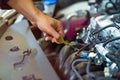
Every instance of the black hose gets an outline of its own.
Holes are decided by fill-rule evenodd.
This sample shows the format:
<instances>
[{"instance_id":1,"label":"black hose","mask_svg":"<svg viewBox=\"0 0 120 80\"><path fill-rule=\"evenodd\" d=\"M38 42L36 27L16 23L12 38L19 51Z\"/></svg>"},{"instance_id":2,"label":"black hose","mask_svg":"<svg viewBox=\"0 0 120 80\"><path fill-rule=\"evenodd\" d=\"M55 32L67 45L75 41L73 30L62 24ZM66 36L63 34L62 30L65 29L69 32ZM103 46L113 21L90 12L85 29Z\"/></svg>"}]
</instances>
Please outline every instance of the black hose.
<instances>
[{"instance_id":1,"label":"black hose","mask_svg":"<svg viewBox=\"0 0 120 80\"><path fill-rule=\"evenodd\" d=\"M75 67L75 63L80 62L87 62L89 60L85 59L77 59L73 61L71 66L74 73L75 73L79 80L83 80L83 79L76 69Z\"/></svg>"},{"instance_id":2,"label":"black hose","mask_svg":"<svg viewBox=\"0 0 120 80\"><path fill-rule=\"evenodd\" d=\"M95 78L95 75L91 72L90 71L90 67L92 59L90 58L89 57L88 62L86 69L86 73L92 78Z\"/></svg>"},{"instance_id":3,"label":"black hose","mask_svg":"<svg viewBox=\"0 0 120 80\"><path fill-rule=\"evenodd\" d=\"M111 2L115 10L117 10L116 4L111 0L110 0L110 4Z\"/></svg>"},{"instance_id":4,"label":"black hose","mask_svg":"<svg viewBox=\"0 0 120 80\"><path fill-rule=\"evenodd\" d=\"M108 43L109 43L113 41L118 40L120 39L120 37L117 37L106 41L103 45L104 48Z\"/></svg>"},{"instance_id":5,"label":"black hose","mask_svg":"<svg viewBox=\"0 0 120 80\"><path fill-rule=\"evenodd\" d=\"M111 0L108 1L110 2L106 3L105 8L107 13L110 14L115 14L120 12L119 5L119 4L118 0L117 0L114 2ZM111 8L112 7L108 8L110 7L107 5L112 4L113 7Z\"/></svg>"},{"instance_id":6,"label":"black hose","mask_svg":"<svg viewBox=\"0 0 120 80\"><path fill-rule=\"evenodd\" d=\"M100 29L96 31L94 31L93 30L92 35L94 35L100 32L105 29L110 27L114 27L118 28L118 26L115 25L117 24L111 24L113 25L109 25ZM119 28L120 28L120 27L119 27Z\"/></svg>"}]
</instances>

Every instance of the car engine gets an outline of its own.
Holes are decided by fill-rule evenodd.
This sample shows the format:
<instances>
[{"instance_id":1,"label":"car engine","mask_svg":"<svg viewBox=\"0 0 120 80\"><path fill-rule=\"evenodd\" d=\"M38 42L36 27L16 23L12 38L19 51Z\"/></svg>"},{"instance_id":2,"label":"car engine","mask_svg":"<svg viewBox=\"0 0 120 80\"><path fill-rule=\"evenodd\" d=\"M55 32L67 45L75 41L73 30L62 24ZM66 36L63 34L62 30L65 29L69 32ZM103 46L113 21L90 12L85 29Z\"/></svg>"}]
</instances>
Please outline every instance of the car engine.
<instances>
[{"instance_id":1,"label":"car engine","mask_svg":"<svg viewBox=\"0 0 120 80\"><path fill-rule=\"evenodd\" d=\"M86 27L82 28L82 30L77 32L76 33L76 40L71 42L72 46L65 45L60 51L56 60L55 68L61 78L65 80L108 80L119 80L120 78L120 62L119 64L120 59L119 55L120 55L120 17L120 10L117 8L120 7L118 4L120 1L118 0L115 1L111 0L102 1L104 0L96 1L96 2L92 4L91 3L92 7L94 6L98 12L93 13L89 13L92 14L92 15L90 19L90 24ZM100 4L104 4L103 3L105 4L103 5ZM100 5L102 6L100 7L99 7ZM108 4L113 4L111 5ZM116 10L115 8L116 5ZM93 15L94 13L94 17ZM97 3L98 2L100 3Z\"/></svg>"}]
</instances>

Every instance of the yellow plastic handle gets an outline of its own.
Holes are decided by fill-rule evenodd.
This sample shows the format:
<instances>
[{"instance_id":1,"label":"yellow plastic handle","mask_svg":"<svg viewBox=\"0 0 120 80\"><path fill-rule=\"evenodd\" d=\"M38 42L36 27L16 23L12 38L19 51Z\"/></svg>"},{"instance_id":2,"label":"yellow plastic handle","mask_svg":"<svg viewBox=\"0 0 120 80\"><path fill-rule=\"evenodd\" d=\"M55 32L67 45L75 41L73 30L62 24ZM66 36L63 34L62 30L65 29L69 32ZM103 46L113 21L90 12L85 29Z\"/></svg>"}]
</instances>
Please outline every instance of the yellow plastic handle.
<instances>
[{"instance_id":1,"label":"yellow plastic handle","mask_svg":"<svg viewBox=\"0 0 120 80\"><path fill-rule=\"evenodd\" d=\"M71 44L66 41L62 38L61 41L55 40L55 43L59 44L63 44L71 46Z\"/></svg>"}]
</instances>

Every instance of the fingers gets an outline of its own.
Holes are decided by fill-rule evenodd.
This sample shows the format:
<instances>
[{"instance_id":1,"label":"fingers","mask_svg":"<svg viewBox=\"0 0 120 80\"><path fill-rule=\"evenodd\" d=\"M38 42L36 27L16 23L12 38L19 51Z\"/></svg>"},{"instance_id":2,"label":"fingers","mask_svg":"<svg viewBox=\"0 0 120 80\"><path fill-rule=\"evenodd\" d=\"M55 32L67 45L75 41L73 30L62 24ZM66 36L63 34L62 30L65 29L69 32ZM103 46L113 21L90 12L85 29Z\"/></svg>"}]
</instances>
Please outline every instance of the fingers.
<instances>
[{"instance_id":1,"label":"fingers","mask_svg":"<svg viewBox=\"0 0 120 80\"><path fill-rule=\"evenodd\" d=\"M47 34L51 35L53 38L58 39L60 38L60 35L54 28L50 27L51 28L46 30Z\"/></svg>"},{"instance_id":2,"label":"fingers","mask_svg":"<svg viewBox=\"0 0 120 80\"><path fill-rule=\"evenodd\" d=\"M59 21L57 30L59 34L63 37L64 37L64 30L62 25L60 21Z\"/></svg>"},{"instance_id":3,"label":"fingers","mask_svg":"<svg viewBox=\"0 0 120 80\"><path fill-rule=\"evenodd\" d=\"M56 21L56 23L54 25L54 29L55 29L58 34L59 32L60 37L58 38L63 37L64 37L64 30L62 25L60 21Z\"/></svg>"},{"instance_id":4,"label":"fingers","mask_svg":"<svg viewBox=\"0 0 120 80\"><path fill-rule=\"evenodd\" d=\"M58 40L63 37L64 37L64 31L60 21L56 20L52 18L47 17L49 21L49 22L48 23L44 23L44 27L40 27L40 29L44 32L43 35L45 36L45 40L49 40L53 42L56 40L54 39L58 39ZM49 19L50 19L51 20L49 20Z\"/></svg>"},{"instance_id":5,"label":"fingers","mask_svg":"<svg viewBox=\"0 0 120 80\"><path fill-rule=\"evenodd\" d=\"M51 41L53 37L48 34L44 32L43 34L45 38L46 41L50 40Z\"/></svg>"},{"instance_id":6,"label":"fingers","mask_svg":"<svg viewBox=\"0 0 120 80\"><path fill-rule=\"evenodd\" d=\"M44 32L43 35L45 36L45 40L48 41L54 42L55 40L55 38L54 38L48 34Z\"/></svg>"},{"instance_id":7,"label":"fingers","mask_svg":"<svg viewBox=\"0 0 120 80\"><path fill-rule=\"evenodd\" d=\"M55 24L51 26L47 25L48 26L50 27L46 27L48 28L43 32L45 32L44 35L45 33L49 34L50 37L50 34L53 38L58 39L62 36L63 37L64 36L63 27L59 24L57 24L53 23ZM56 23L57 23L57 22L56 21Z\"/></svg>"}]
</instances>

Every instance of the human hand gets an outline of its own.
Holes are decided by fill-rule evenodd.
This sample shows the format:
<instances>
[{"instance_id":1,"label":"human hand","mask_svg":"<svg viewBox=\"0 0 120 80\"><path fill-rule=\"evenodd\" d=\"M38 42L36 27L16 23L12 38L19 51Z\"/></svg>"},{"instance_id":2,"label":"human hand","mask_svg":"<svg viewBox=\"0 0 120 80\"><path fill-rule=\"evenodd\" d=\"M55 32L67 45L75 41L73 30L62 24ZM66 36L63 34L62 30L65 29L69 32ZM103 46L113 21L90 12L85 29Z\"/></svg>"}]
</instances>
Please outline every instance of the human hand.
<instances>
[{"instance_id":1,"label":"human hand","mask_svg":"<svg viewBox=\"0 0 120 80\"><path fill-rule=\"evenodd\" d=\"M39 14L35 23L32 24L34 24L42 31L45 37L45 40L49 40L53 42L55 42L56 38L58 40L62 38L63 37L64 37L63 25L62 27L61 22L55 19L43 14L40 15Z\"/></svg>"},{"instance_id":2,"label":"human hand","mask_svg":"<svg viewBox=\"0 0 120 80\"><path fill-rule=\"evenodd\" d=\"M39 28L44 34L46 40L49 40L53 42L54 42L56 38L58 40L62 39L60 38L64 36L63 28L60 22L61 21L59 21L44 14L34 5L32 0L9 0L7 3L8 5L15 9L19 12L23 14L31 23ZM27 6L26 4L27 2Z\"/></svg>"}]
</instances>

